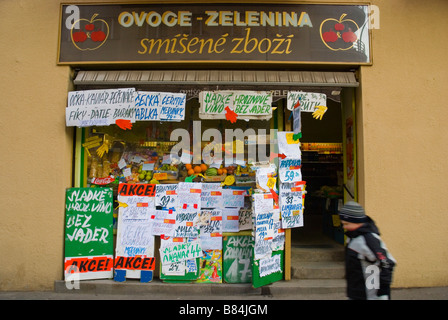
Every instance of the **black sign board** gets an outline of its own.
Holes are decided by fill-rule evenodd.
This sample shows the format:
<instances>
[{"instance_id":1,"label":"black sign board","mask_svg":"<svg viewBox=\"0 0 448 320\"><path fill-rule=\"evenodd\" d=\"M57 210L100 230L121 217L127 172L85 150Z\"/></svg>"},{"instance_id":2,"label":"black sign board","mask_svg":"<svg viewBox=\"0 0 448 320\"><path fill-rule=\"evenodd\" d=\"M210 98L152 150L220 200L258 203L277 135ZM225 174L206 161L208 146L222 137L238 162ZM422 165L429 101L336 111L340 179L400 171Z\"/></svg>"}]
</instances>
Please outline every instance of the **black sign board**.
<instances>
[{"instance_id":1,"label":"black sign board","mask_svg":"<svg viewBox=\"0 0 448 320\"><path fill-rule=\"evenodd\" d=\"M58 63L67 65L133 63L133 64L186 62L203 63L238 63L345 64L358 65L371 63L370 46L370 37L368 25L368 5L288 4L271 4L267 5L251 4L143 4L70 5L64 3L61 7L61 18Z\"/></svg>"}]
</instances>

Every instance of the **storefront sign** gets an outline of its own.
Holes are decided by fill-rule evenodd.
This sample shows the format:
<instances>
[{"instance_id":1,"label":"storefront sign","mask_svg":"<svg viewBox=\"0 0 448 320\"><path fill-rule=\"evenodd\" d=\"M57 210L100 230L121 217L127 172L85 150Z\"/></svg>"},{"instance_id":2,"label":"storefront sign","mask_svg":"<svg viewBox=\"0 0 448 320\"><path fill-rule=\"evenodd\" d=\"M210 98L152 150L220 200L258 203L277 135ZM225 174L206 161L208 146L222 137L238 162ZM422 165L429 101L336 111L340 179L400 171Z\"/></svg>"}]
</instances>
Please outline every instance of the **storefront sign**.
<instances>
[{"instance_id":1,"label":"storefront sign","mask_svg":"<svg viewBox=\"0 0 448 320\"><path fill-rule=\"evenodd\" d=\"M326 63L367 64L371 63L368 21L368 6L313 4L269 4L269 6L253 4L207 4L151 4L61 5L61 15L58 63L73 65L89 63L136 63L185 62L247 62Z\"/></svg>"}]
</instances>

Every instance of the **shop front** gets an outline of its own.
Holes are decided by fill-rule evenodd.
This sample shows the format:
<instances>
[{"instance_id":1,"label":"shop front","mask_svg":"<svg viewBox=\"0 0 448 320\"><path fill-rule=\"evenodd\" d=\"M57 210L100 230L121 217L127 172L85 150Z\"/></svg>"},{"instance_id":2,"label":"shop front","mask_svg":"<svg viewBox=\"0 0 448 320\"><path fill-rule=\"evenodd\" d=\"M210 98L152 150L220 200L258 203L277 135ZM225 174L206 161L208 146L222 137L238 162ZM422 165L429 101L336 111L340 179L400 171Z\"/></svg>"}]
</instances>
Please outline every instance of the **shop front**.
<instances>
[{"instance_id":1,"label":"shop front","mask_svg":"<svg viewBox=\"0 0 448 320\"><path fill-rule=\"evenodd\" d=\"M66 125L75 129L74 185L66 192L66 209L64 279L113 279L118 282L136 278L145 283L157 278L165 282L228 283L251 283L256 287L291 278L291 238L307 227L307 217L317 216L321 233L343 244L344 239L337 220L337 206L349 199L357 199L355 92L359 85L356 73L358 66L371 64L367 5L277 4L266 7L255 4L214 5L210 4L164 5L146 4L106 5L62 5L58 64L73 67L73 90L67 94Z\"/></svg>"}]
</instances>

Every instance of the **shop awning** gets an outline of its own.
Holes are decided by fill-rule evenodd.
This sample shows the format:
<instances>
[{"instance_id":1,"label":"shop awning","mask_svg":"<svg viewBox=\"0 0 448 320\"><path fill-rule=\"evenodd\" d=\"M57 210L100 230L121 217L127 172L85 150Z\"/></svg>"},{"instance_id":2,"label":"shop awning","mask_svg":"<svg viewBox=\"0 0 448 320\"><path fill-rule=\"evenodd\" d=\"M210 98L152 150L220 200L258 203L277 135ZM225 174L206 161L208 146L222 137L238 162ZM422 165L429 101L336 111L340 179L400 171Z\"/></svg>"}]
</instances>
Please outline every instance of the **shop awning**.
<instances>
[{"instance_id":1,"label":"shop awning","mask_svg":"<svg viewBox=\"0 0 448 320\"><path fill-rule=\"evenodd\" d=\"M273 86L277 87L281 86L326 87L358 87L359 85L353 72L322 72L300 71L281 71L215 70L122 70L118 71L79 71L74 81L74 85L101 85L127 85L211 85L222 86L235 85L260 86L267 87Z\"/></svg>"}]
</instances>

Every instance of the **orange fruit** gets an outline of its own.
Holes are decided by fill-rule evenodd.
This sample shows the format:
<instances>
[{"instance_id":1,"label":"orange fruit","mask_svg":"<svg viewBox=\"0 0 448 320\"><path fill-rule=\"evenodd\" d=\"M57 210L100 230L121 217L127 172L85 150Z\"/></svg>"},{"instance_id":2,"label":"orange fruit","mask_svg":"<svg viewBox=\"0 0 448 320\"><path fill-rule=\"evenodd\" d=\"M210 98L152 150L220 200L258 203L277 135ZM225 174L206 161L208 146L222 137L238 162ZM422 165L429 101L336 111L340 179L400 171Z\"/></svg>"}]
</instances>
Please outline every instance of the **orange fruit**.
<instances>
[{"instance_id":1,"label":"orange fruit","mask_svg":"<svg viewBox=\"0 0 448 320\"><path fill-rule=\"evenodd\" d=\"M223 173L223 174L227 174L227 169L222 169Z\"/></svg>"},{"instance_id":2,"label":"orange fruit","mask_svg":"<svg viewBox=\"0 0 448 320\"><path fill-rule=\"evenodd\" d=\"M217 172L218 175L222 175L223 174L223 170L222 169L218 169Z\"/></svg>"},{"instance_id":3,"label":"orange fruit","mask_svg":"<svg viewBox=\"0 0 448 320\"><path fill-rule=\"evenodd\" d=\"M194 172L197 173L201 173L202 171L202 170L201 166L198 165L194 167Z\"/></svg>"},{"instance_id":4,"label":"orange fruit","mask_svg":"<svg viewBox=\"0 0 448 320\"><path fill-rule=\"evenodd\" d=\"M205 164L201 164L200 166L203 173L204 172L208 169L208 166Z\"/></svg>"},{"instance_id":5,"label":"orange fruit","mask_svg":"<svg viewBox=\"0 0 448 320\"><path fill-rule=\"evenodd\" d=\"M188 176L194 175L195 173L195 171L193 169L189 169L187 172Z\"/></svg>"},{"instance_id":6,"label":"orange fruit","mask_svg":"<svg viewBox=\"0 0 448 320\"><path fill-rule=\"evenodd\" d=\"M187 170L188 170L192 169L192 165L190 164L185 164L186 171Z\"/></svg>"}]
</instances>

